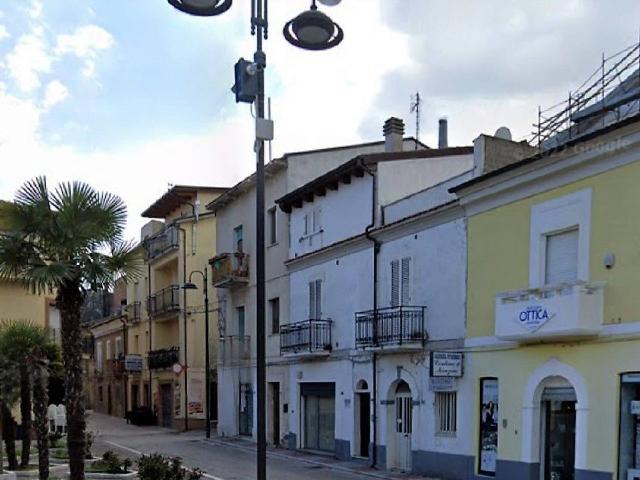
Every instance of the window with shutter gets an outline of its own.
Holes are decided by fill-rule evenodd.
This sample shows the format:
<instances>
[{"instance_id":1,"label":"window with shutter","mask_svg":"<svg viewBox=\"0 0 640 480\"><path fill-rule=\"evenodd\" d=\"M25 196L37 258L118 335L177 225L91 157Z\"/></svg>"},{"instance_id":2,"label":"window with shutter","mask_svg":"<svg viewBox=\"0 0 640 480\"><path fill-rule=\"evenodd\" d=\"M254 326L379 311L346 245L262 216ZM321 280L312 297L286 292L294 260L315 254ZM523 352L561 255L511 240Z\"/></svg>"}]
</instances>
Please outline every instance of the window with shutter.
<instances>
[{"instance_id":1,"label":"window with shutter","mask_svg":"<svg viewBox=\"0 0 640 480\"><path fill-rule=\"evenodd\" d=\"M316 304L315 309L316 319L322 319L322 280L318 279L315 283L316 290L315 297Z\"/></svg>"},{"instance_id":2,"label":"window with shutter","mask_svg":"<svg viewBox=\"0 0 640 480\"><path fill-rule=\"evenodd\" d=\"M309 319L322 319L322 310L321 306L322 294L322 280L319 279L309 282Z\"/></svg>"},{"instance_id":3,"label":"window with shutter","mask_svg":"<svg viewBox=\"0 0 640 480\"><path fill-rule=\"evenodd\" d=\"M545 284L550 285L576 281L578 272L578 249L579 229L573 229L571 230L546 236L545 278Z\"/></svg>"},{"instance_id":4,"label":"window with shutter","mask_svg":"<svg viewBox=\"0 0 640 480\"><path fill-rule=\"evenodd\" d=\"M410 275L410 271L411 259L408 257L404 257L401 262L401 295L402 305L409 305L411 302Z\"/></svg>"},{"instance_id":5,"label":"window with shutter","mask_svg":"<svg viewBox=\"0 0 640 480\"><path fill-rule=\"evenodd\" d=\"M400 302L400 262L397 260L393 260L391 263L391 307L399 306Z\"/></svg>"}]
</instances>

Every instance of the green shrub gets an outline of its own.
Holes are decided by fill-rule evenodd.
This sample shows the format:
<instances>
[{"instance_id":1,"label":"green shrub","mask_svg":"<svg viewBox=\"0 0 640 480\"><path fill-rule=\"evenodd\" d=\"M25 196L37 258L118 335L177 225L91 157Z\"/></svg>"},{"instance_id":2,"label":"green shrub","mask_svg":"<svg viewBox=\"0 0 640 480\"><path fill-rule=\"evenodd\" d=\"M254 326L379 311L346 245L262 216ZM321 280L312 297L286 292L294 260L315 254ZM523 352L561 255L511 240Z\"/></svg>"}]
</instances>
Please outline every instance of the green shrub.
<instances>
[{"instance_id":1,"label":"green shrub","mask_svg":"<svg viewBox=\"0 0 640 480\"><path fill-rule=\"evenodd\" d=\"M138 461L138 473L140 480L199 480L203 477L202 473L199 469L191 470L183 467L183 463L181 458L177 457L170 458L156 453L157 454L143 455Z\"/></svg>"},{"instance_id":2,"label":"green shrub","mask_svg":"<svg viewBox=\"0 0 640 480\"><path fill-rule=\"evenodd\" d=\"M132 462L129 458L121 459L114 451L108 451L103 454L102 458L89 466L88 471L112 474L121 474L128 473Z\"/></svg>"}]
</instances>

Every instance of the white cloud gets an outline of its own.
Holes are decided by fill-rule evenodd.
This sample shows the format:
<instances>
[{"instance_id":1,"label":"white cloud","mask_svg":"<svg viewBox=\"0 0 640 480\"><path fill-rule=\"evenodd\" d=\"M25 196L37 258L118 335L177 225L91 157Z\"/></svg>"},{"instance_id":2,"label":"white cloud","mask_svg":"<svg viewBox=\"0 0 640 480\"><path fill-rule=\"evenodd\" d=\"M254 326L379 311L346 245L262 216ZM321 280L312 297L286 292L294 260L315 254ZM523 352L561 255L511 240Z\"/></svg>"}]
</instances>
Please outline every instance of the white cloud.
<instances>
[{"instance_id":1,"label":"white cloud","mask_svg":"<svg viewBox=\"0 0 640 480\"><path fill-rule=\"evenodd\" d=\"M96 67L96 59L99 51L111 49L115 42L113 36L106 30L96 25L86 25L76 29L72 34L62 34L57 36L56 46L54 50L56 54L61 55L69 54L74 55L84 61L83 75L87 77L93 77Z\"/></svg>"},{"instance_id":2,"label":"white cloud","mask_svg":"<svg viewBox=\"0 0 640 480\"><path fill-rule=\"evenodd\" d=\"M52 80L54 81L49 82L46 88L43 103L43 108L48 109L66 100L69 96L69 92L66 86L57 80Z\"/></svg>"},{"instance_id":3,"label":"white cloud","mask_svg":"<svg viewBox=\"0 0 640 480\"><path fill-rule=\"evenodd\" d=\"M4 40L11 37L11 35L8 31L5 25L0 24L0 41Z\"/></svg>"},{"instance_id":4,"label":"white cloud","mask_svg":"<svg viewBox=\"0 0 640 480\"><path fill-rule=\"evenodd\" d=\"M6 57L6 65L12 78L13 78L20 89L25 92L30 92L37 88L41 85L40 78L41 74L50 72L53 61L53 57L49 53L45 42L42 36L32 33L21 36L13 49Z\"/></svg>"},{"instance_id":5,"label":"white cloud","mask_svg":"<svg viewBox=\"0 0 640 480\"><path fill-rule=\"evenodd\" d=\"M31 2L31 6L28 12L29 16L33 19L38 19L42 17L44 4L39 0L34 0Z\"/></svg>"}]
</instances>

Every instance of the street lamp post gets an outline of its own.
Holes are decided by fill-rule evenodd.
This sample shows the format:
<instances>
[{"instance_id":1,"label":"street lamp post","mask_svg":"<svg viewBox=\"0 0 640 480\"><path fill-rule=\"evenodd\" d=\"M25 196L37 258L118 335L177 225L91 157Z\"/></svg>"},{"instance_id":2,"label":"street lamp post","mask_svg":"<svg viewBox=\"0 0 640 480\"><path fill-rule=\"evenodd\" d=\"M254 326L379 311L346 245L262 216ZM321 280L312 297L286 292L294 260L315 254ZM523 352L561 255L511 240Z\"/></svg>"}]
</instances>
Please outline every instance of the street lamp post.
<instances>
[{"instance_id":1,"label":"street lamp post","mask_svg":"<svg viewBox=\"0 0 640 480\"><path fill-rule=\"evenodd\" d=\"M263 50L263 41L268 37L268 0L251 0L251 33L256 36L256 47L252 65L242 59L236 65L236 82L233 89L237 102L255 103L256 119L256 136L254 146L256 157L256 336L257 426L257 480L266 480L266 368L265 323L266 296L265 291L265 214L264 141L273 139L273 124L264 118L265 102L264 71L266 67L266 56ZM326 15L317 10L316 0L311 0L311 8L286 23L283 32L286 40L294 46L309 50L326 50L338 45L343 39L343 30ZM219 15L231 8L233 0L167 0L173 7L187 14L206 17ZM325 5L336 5L341 0L318 0Z\"/></svg>"},{"instance_id":2,"label":"street lamp post","mask_svg":"<svg viewBox=\"0 0 640 480\"><path fill-rule=\"evenodd\" d=\"M194 273L200 274L203 279L204 308L205 312L205 397L206 437L208 440L211 436L210 399L210 356L209 317L208 281L207 268L202 271L196 270L191 272L189 276L189 282L183 285L184 290L194 290L198 288L191 280Z\"/></svg>"}]
</instances>

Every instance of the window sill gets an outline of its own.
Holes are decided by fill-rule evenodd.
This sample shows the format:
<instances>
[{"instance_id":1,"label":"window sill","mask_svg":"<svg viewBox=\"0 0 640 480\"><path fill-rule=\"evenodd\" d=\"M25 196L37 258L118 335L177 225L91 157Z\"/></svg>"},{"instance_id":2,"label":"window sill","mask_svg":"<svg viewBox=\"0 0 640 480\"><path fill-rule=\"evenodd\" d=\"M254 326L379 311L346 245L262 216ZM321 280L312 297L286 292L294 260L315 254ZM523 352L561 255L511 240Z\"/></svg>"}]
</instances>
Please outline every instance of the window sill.
<instances>
[{"instance_id":1,"label":"window sill","mask_svg":"<svg viewBox=\"0 0 640 480\"><path fill-rule=\"evenodd\" d=\"M435 435L436 437L445 438L456 438L457 436L457 432L436 432Z\"/></svg>"}]
</instances>

